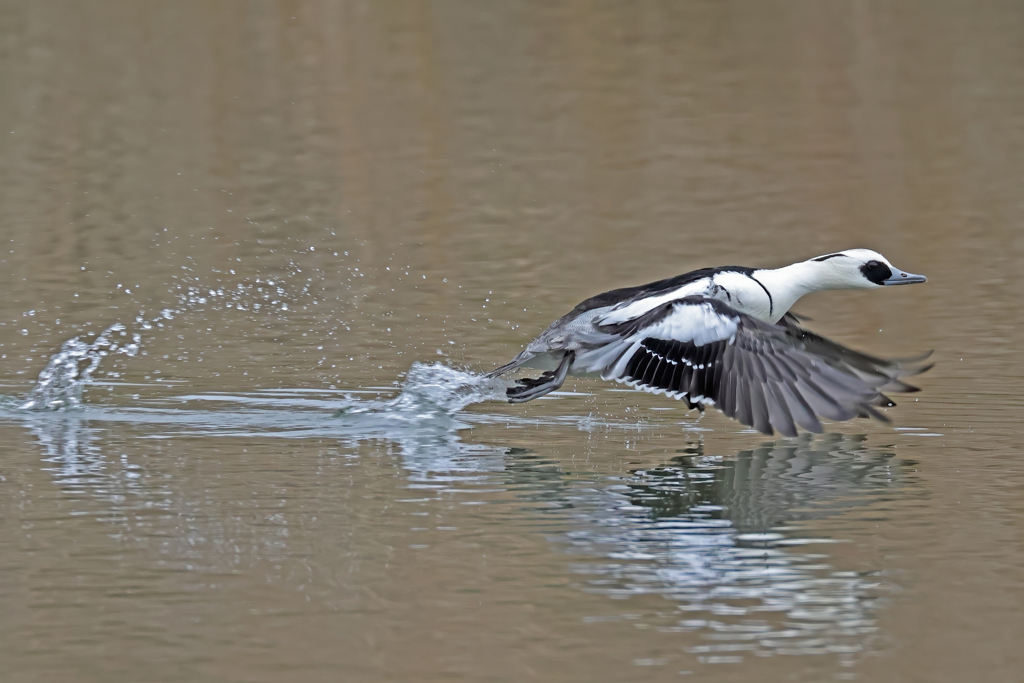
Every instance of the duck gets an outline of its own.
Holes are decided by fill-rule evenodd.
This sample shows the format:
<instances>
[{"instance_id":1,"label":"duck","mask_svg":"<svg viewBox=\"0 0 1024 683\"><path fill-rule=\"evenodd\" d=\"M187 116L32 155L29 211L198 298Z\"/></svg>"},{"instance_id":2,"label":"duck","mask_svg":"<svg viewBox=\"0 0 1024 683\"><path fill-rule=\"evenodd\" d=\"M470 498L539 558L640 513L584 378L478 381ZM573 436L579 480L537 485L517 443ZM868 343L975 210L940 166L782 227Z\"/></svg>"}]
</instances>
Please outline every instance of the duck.
<instances>
[{"instance_id":1,"label":"duck","mask_svg":"<svg viewBox=\"0 0 1024 683\"><path fill-rule=\"evenodd\" d=\"M824 431L820 419L843 421L858 417L890 421L879 409L897 405L884 393L920 391L903 378L925 372L933 366L924 362L932 352L909 358L884 359L854 350L808 330L800 324L807 319L789 311L802 296L819 291L871 289L927 282L926 276L901 271L875 250L856 248L818 256L780 268L764 269L736 266L704 268L643 285L610 290L587 299L547 327L511 361L485 374L494 379L523 368L542 370L541 376L519 379L505 391L509 403L530 402L560 388L568 376L596 377L684 402L688 409L711 407L766 435L797 436L798 426L815 434Z\"/></svg>"}]
</instances>

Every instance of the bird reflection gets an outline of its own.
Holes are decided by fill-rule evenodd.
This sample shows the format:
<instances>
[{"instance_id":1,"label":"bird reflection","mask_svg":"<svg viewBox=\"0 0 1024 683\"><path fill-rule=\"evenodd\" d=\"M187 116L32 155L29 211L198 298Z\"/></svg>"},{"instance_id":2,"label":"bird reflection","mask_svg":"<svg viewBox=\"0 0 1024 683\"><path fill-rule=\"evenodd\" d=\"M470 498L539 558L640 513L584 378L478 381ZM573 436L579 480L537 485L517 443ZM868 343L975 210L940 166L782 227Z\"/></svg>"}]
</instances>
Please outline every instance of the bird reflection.
<instances>
[{"instance_id":1,"label":"bird reflection","mask_svg":"<svg viewBox=\"0 0 1024 683\"><path fill-rule=\"evenodd\" d=\"M566 556L581 590L627 600L607 602L609 613L642 612L646 595L663 597L673 609L647 610L658 628L700 631L707 642L690 650L699 656L727 662L750 655L834 653L849 659L868 646L880 600L894 588L881 567L865 572L853 546L834 559L828 552L864 524L859 517L881 514L877 502L914 494L913 464L888 450L869 447L862 436L832 435L787 440L733 454L708 454L701 443L692 443L654 466L635 468L616 478L567 470L567 461L541 450L469 443L461 438L456 424L388 421L385 428L376 422L335 420L327 426L310 418L309 428L266 432L284 438L331 435L350 453L369 440L398 457L407 487L425 490L424 501L455 490L472 502L468 494L486 489L496 512L504 491L507 515L545 515L545 536ZM166 482L132 464L126 454L114 459L94 419L120 417L93 413L24 415L21 420L37 439L54 480L67 490L109 504L109 520L123 519L120 513L141 505L190 511L184 533L178 526L163 551L192 565L221 570L258 565L266 556L281 564L314 541L289 530L302 529L303 507L278 510L261 525L225 525L220 514L194 515L198 504L189 488ZM190 429L237 435L256 418L189 423ZM253 548L246 557L237 548Z\"/></svg>"},{"instance_id":2,"label":"bird reflection","mask_svg":"<svg viewBox=\"0 0 1024 683\"><path fill-rule=\"evenodd\" d=\"M772 446L742 451L732 458L706 457L701 444L663 465L647 470L634 470L628 498L636 505L648 508L654 520L688 515L711 520L727 520L731 528L739 532L764 532L780 524L822 517L875 498L888 488L898 488L906 461L893 466L894 454L864 449L862 436L830 435L816 441L806 440L802 443L787 441Z\"/></svg>"},{"instance_id":3,"label":"bird reflection","mask_svg":"<svg viewBox=\"0 0 1024 683\"><path fill-rule=\"evenodd\" d=\"M707 456L700 444L688 446L680 455L656 467L632 470L625 479L598 491L572 491L548 469L539 481L537 459L511 461L516 480L536 480L546 500L559 489L575 525L563 538L565 550L577 559L572 569L584 577L583 590L621 598L657 594L675 603L675 616L659 626L683 630L701 630L710 642L691 651L714 661L734 661L750 655L835 653L847 658L864 649L875 628L874 614L882 596L894 588L883 574L858 572L834 566L827 553L830 544L847 539L812 531L812 522L862 509L906 489L911 462L897 459L892 452L867 448L862 436L829 435L815 439L789 440L727 456Z\"/></svg>"}]
</instances>

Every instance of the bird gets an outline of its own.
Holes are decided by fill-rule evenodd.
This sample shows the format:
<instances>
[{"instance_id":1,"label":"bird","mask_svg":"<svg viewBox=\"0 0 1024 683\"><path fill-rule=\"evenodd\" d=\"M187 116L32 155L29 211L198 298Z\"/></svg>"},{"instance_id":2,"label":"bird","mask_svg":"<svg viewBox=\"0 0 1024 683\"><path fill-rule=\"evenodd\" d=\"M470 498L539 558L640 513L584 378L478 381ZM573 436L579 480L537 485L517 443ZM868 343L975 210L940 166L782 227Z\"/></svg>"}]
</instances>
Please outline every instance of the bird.
<instances>
[{"instance_id":1,"label":"bird","mask_svg":"<svg viewBox=\"0 0 1024 683\"><path fill-rule=\"evenodd\" d=\"M807 330L800 323L808 319L789 311L803 295L825 290L867 289L927 282L927 277L898 270L877 251L859 248L822 255L774 270L732 266L704 268L643 285L611 290L586 299L549 326L509 362L485 374L493 379L524 367L544 370L539 377L518 379L505 393L510 403L528 402L560 388L568 376L598 377L683 401L689 409L713 406L727 416L766 435L797 436L797 426L816 434L824 431L819 418L840 422L862 416L889 421L877 408L896 406L883 392L912 392L920 390L902 380L932 368L924 363L932 351L910 358L885 359L859 352Z\"/></svg>"}]
</instances>

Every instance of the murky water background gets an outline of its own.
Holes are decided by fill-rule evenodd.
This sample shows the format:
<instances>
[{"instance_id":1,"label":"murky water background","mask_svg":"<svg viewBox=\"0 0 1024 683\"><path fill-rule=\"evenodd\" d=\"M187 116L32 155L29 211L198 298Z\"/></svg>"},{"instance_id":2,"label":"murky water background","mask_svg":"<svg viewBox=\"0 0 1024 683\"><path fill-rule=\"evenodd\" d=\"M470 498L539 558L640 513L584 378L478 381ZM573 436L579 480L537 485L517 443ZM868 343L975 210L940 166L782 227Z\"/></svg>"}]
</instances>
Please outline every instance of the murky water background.
<instances>
[{"instance_id":1,"label":"murky water background","mask_svg":"<svg viewBox=\"0 0 1024 683\"><path fill-rule=\"evenodd\" d=\"M0 649L5 681L751 680L1008 681L1024 678L1024 465L1021 458L1024 220L1024 8L1014 2L621 3L7 2L0 5L0 545ZM823 437L768 441L715 414L684 414L677 403L581 379L543 401L509 407L476 374L506 360L553 318L594 292L727 262L769 267L850 246L876 247L901 267L930 276L927 286L814 296L798 305L817 331L885 356L935 349L936 366L890 414L895 422L834 424ZM50 382L33 392L38 373L74 337ZM90 382L66 381L94 361Z\"/></svg>"}]
</instances>

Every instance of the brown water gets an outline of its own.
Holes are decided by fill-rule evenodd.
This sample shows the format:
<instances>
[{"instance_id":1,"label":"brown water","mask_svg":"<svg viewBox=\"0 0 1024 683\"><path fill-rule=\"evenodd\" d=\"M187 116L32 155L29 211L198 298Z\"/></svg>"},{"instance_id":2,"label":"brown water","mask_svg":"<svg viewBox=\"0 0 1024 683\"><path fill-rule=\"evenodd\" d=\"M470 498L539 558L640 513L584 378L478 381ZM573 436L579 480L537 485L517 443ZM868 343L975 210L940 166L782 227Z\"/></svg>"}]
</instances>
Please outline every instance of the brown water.
<instances>
[{"instance_id":1,"label":"brown water","mask_svg":"<svg viewBox=\"0 0 1024 683\"><path fill-rule=\"evenodd\" d=\"M1021 276L1024 262L1024 6L1010 2L779 2L593 3L7 2L0 5L0 395L0 679L14 681L661 681L1024 681L1024 499ZM491 391L473 374L508 359L537 331L587 295L708 265L773 266L855 245L879 249L899 267L930 276L925 286L812 296L798 305L815 330L873 352L901 356L934 347L937 365L890 415L895 422L832 424L822 437L769 441L716 414L684 414L677 403L583 379L527 406L478 401ZM79 334L61 357L73 365L99 361L78 408L55 413L19 410L49 358ZM89 347L94 335L117 322L110 343ZM48 395L73 403L75 382Z\"/></svg>"}]
</instances>

